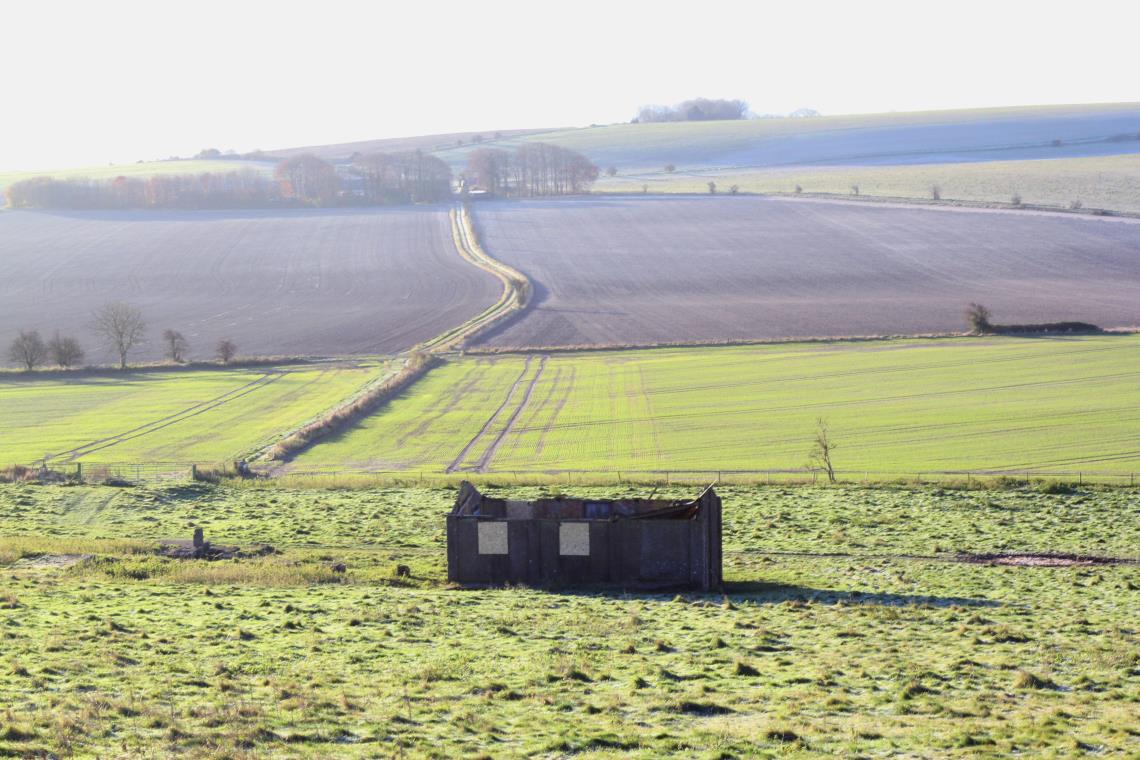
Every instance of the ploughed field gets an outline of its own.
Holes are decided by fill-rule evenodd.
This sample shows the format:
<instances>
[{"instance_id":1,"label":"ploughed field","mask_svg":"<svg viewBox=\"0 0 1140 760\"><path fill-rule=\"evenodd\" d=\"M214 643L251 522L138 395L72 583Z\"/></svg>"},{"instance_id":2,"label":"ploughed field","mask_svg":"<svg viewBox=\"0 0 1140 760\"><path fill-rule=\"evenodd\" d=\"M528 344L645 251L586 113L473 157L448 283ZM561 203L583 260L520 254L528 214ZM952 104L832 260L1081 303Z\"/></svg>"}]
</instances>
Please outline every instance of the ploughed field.
<instances>
[{"instance_id":1,"label":"ploughed field","mask_svg":"<svg viewBox=\"0 0 1140 760\"><path fill-rule=\"evenodd\" d=\"M476 218L483 245L491 255L525 272L535 284L533 306L519 319L483 340L489 346L514 347L627 344L960 331L965 329L964 307L973 300L988 305L999 323L1030 323L1077 320L1108 327L1140 325L1140 223L1020 212L972 211L736 196L675 198L661 197L494 202L477 205Z\"/></svg>"},{"instance_id":2,"label":"ploughed field","mask_svg":"<svg viewBox=\"0 0 1140 760\"><path fill-rule=\"evenodd\" d=\"M218 338L234 339L241 353L261 355L331 355L388 353L403 350L458 325L494 303L502 290L499 280L465 262L455 250L446 206L390 209L184 212L90 212L56 213L10 212L0 213L0 345L7 345L18 329L38 329L47 336L55 330L75 335L88 350L88 361L111 361L89 326L93 310L110 301L125 301L140 308L149 326L149 343L133 358L150 361L164 356L160 333L167 328L180 330L191 342L190 358L211 358Z\"/></svg>"},{"instance_id":3,"label":"ploughed field","mask_svg":"<svg viewBox=\"0 0 1140 760\"><path fill-rule=\"evenodd\" d=\"M1015 567L954 561L956 552L1052 551L1123 558L1140 554L1138 500L1126 490L1081 489L1066 496L1019 490L960 491L937 488L723 488L725 594L558 593L528 589L456 590L446 586L444 520L456 492L442 489L295 490L262 483L239 488L189 484L147 488L0 486L0 632L0 753L17 756L525 757L697 757L932 756L962 758L1132 756L1140 749L1138 650L1135 617L1140 570L1135 564ZM282 554L212 563L156 557L158 539L187 537L193 524L220 543L271 542ZM583 496L645 495L644 487L583 489ZM531 488L497 492L525 500L556 492ZM411 579L394 577L396 563L410 566ZM663 489L661 496L691 495L691 491Z\"/></svg>"},{"instance_id":4,"label":"ploughed field","mask_svg":"<svg viewBox=\"0 0 1140 760\"><path fill-rule=\"evenodd\" d=\"M176 463L232 461L277 440L281 435L329 409L391 370L387 362L343 361L246 368L60 374L45 378L6 373L0 375L0 467L31 463L49 456L52 467L68 473L72 463L84 463L90 474L98 463Z\"/></svg>"},{"instance_id":5,"label":"ploughed field","mask_svg":"<svg viewBox=\"0 0 1140 760\"><path fill-rule=\"evenodd\" d=\"M414 473L533 473L571 471L630 477L655 469L700 471L713 480L719 471L799 470L807 465L818 417L827 420L835 444L834 463L842 478L860 480L960 471L1041 472L1112 475L1116 482L1140 471L1140 335L1070 338L967 338L656 349L576 353L472 355L447 361L383 407L344 432L300 454L290 467L297 471L402 470Z\"/></svg>"}]
</instances>

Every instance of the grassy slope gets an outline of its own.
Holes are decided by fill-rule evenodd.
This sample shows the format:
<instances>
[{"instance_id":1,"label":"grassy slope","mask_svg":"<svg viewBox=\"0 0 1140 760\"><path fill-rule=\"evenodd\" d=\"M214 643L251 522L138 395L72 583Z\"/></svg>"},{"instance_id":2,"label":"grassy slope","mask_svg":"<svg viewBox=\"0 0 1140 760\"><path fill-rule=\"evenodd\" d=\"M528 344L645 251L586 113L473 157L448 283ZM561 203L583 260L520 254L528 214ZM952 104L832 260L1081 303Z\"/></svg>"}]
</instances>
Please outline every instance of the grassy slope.
<instances>
[{"instance_id":1,"label":"grassy slope","mask_svg":"<svg viewBox=\"0 0 1140 760\"><path fill-rule=\"evenodd\" d=\"M707 470L800 468L805 464L817 417L827 418L837 445L836 466L858 477L865 471L911 472L970 469L1131 472L1140 468L1135 440L1139 403L1136 357L1140 336L1061 339L943 339L840 344L794 344L551 355L529 401L491 462L491 471L696 469ZM442 471L481 428L524 370L523 356L459 359L438 369L408 393L339 438L303 454L294 465L300 470L353 468ZM522 394L515 393L510 407L516 409ZM484 451L495 430L478 445Z\"/></svg>"},{"instance_id":2,"label":"grassy slope","mask_svg":"<svg viewBox=\"0 0 1140 760\"><path fill-rule=\"evenodd\" d=\"M213 173L252 169L267 171L271 168L271 164L253 161L215 160L188 160L157 161L76 168L57 170L31 171L0 171L0 189L14 182L38 176L50 176L58 178L74 178L109 179L122 176L143 178L163 174L186 174Z\"/></svg>"},{"instance_id":3,"label":"grassy slope","mask_svg":"<svg viewBox=\"0 0 1140 760\"><path fill-rule=\"evenodd\" d=\"M641 193L646 185L652 193L707 193L709 180L716 182L719 192L727 192L734 183L743 192L768 193L792 193L798 184L805 193L850 194L852 185L858 185L862 196L878 196L930 200L932 187L939 186L942 199L989 203L1009 203L1016 193L1024 203L1067 207L1076 200L1085 207L1140 213L1140 155L903 166L800 168L644 174L604 178L595 185L596 191Z\"/></svg>"},{"instance_id":4,"label":"grassy slope","mask_svg":"<svg viewBox=\"0 0 1140 760\"><path fill-rule=\"evenodd\" d=\"M0 463L28 463L49 453L58 454L108 437L113 445L85 449L79 460L100 462L179 461L211 462L227 460L266 444L355 392L378 373L377 362L361 362L220 370L133 372L126 375L80 375L31 380L12 374L0 376L0 419L4 420L0 446Z\"/></svg>"},{"instance_id":5,"label":"grassy slope","mask_svg":"<svg viewBox=\"0 0 1140 760\"><path fill-rule=\"evenodd\" d=\"M1113 554L1138 553L1140 517L1135 497L1121 491L1058 496L1033 493L874 489L726 489L726 598L542 593L523 589L461 592L444 588L442 515L455 492L423 490L328 492L172 487L160 489L44 488L0 486L0 534L71 537L0 540L0 563L52 548L114 555L65 571L8 568L0 605L0 704L0 751L145 755L325 757L452 757L482 752L507 757L593 752L597 757L889 755L957 757L1070 756L1088 751L1128 757L1138 750L1139 651L1131 631L1140 571L1136 566L1089 568L1005 568L889 558L889 554L956 550L1048 549ZM217 540L270 540L285 552L280 558L205 565L126 555L156 538L185 533L199 523ZM412 565L414 580L396 584L389 572L396 561ZM788 550L853 553L829 558L770 554ZM133 546L89 541L108 534L145 540ZM329 558L348 562L345 578L327 571ZM1026 689L1026 672L1049 684Z\"/></svg>"}]
</instances>

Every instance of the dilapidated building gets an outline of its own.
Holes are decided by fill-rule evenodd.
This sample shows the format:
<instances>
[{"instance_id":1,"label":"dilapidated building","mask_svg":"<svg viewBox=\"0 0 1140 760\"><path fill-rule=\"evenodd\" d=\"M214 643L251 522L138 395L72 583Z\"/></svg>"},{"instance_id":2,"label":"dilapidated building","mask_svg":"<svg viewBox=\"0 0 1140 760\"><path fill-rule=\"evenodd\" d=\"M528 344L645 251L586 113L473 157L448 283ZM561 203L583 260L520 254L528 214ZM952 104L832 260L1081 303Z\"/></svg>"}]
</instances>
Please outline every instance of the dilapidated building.
<instances>
[{"instance_id":1,"label":"dilapidated building","mask_svg":"<svg viewBox=\"0 0 1140 760\"><path fill-rule=\"evenodd\" d=\"M487 585L518 584L559 587L601 584L640 589L678 587L707 590L719 587L722 580L721 533L721 500L710 486L693 500L634 498L609 500L563 497L526 501L502 499L484 495L468 482L463 483L447 522L448 580L463 585Z\"/></svg>"}]
</instances>

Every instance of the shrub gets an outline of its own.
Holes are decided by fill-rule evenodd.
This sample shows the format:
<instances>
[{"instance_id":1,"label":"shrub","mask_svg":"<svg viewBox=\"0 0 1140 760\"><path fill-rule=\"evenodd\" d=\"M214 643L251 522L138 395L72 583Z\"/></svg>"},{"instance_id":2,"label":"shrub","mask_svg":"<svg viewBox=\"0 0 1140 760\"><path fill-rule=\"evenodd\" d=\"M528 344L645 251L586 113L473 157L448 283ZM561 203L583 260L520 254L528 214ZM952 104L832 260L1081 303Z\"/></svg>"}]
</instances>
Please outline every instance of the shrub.
<instances>
[{"instance_id":1,"label":"shrub","mask_svg":"<svg viewBox=\"0 0 1140 760\"><path fill-rule=\"evenodd\" d=\"M709 194L715 195L717 191L717 184L713 181L709 181L707 184Z\"/></svg>"},{"instance_id":2,"label":"shrub","mask_svg":"<svg viewBox=\"0 0 1140 760\"><path fill-rule=\"evenodd\" d=\"M794 193L797 194L801 194L803 191L802 185L796 184L794 188Z\"/></svg>"},{"instance_id":3,"label":"shrub","mask_svg":"<svg viewBox=\"0 0 1140 760\"><path fill-rule=\"evenodd\" d=\"M664 171L667 173L673 173L676 169L675 165L670 163L664 166Z\"/></svg>"},{"instance_id":4,"label":"shrub","mask_svg":"<svg viewBox=\"0 0 1140 760\"><path fill-rule=\"evenodd\" d=\"M1011 197L1011 204L1014 206L1022 206L1022 196L1018 193L1014 193Z\"/></svg>"},{"instance_id":5,"label":"shrub","mask_svg":"<svg viewBox=\"0 0 1140 760\"><path fill-rule=\"evenodd\" d=\"M852 184L850 187L851 194L855 196L860 196L860 188L858 184Z\"/></svg>"},{"instance_id":6,"label":"shrub","mask_svg":"<svg viewBox=\"0 0 1140 760\"><path fill-rule=\"evenodd\" d=\"M739 185L734 184L729 187L729 193L732 195L737 195L739 191Z\"/></svg>"},{"instance_id":7,"label":"shrub","mask_svg":"<svg viewBox=\"0 0 1140 760\"><path fill-rule=\"evenodd\" d=\"M941 189L939 185L936 184L931 187L931 195L932 199L936 201L941 200Z\"/></svg>"},{"instance_id":8,"label":"shrub","mask_svg":"<svg viewBox=\"0 0 1140 760\"><path fill-rule=\"evenodd\" d=\"M1070 209L1077 210L1082 209L1083 205L1082 201L1078 200L1074 200L1070 202Z\"/></svg>"},{"instance_id":9,"label":"shrub","mask_svg":"<svg viewBox=\"0 0 1140 760\"><path fill-rule=\"evenodd\" d=\"M968 322L973 332L978 333L992 332L993 326L990 320L991 314L989 310L983 305L976 303L970 303L967 309L966 314Z\"/></svg>"}]
</instances>

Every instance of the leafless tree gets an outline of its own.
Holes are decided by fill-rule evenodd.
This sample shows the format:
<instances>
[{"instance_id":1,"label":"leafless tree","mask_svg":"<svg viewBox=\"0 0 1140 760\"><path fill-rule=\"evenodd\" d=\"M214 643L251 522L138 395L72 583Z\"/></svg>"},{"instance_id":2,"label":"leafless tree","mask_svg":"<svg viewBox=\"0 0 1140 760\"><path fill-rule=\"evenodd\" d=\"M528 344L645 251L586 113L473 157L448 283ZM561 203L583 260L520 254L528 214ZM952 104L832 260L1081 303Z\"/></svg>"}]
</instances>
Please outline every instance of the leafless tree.
<instances>
[{"instance_id":1,"label":"leafless tree","mask_svg":"<svg viewBox=\"0 0 1140 760\"><path fill-rule=\"evenodd\" d=\"M809 460L813 468L826 470L830 484L836 482L835 473L832 462L832 453L837 445L830 441L828 425L825 419L817 417L817 426L815 440L809 454Z\"/></svg>"},{"instance_id":2,"label":"leafless tree","mask_svg":"<svg viewBox=\"0 0 1140 760\"><path fill-rule=\"evenodd\" d=\"M981 304L972 302L967 306L966 314L968 322L973 332L978 333L986 333L992 331L991 314L988 308Z\"/></svg>"},{"instance_id":3,"label":"leafless tree","mask_svg":"<svg viewBox=\"0 0 1140 760\"><path fill-rule=\"evenodd\" d=\"M707 184L709 194L714 195L717 193L717 186L715 181L709 181Z\"/></svg>"},{"instance_id":4,"label":"leafless tree","mask_svg":"<svg viewBox=\"0 0 1140 760\"><path fill-rule=\"evenodd\" d=\"M181 363L185 360L185 356L189 349L189 344L187 340L179 331L171 329L165 329L162 335L163 340L166 345L166 353L168 358L175 363Z\"/></svg>"},{"instance_id":5,"label":"leafless tree","mask_svg":"<svg viewBox=\"0 0 1140 760\"><path fill-rule=\"evenodd\" d=\"M67 336L61 336L57 330L47 346L48 354L51 361L59 367L66 369L82 364L85 354L79 343L75 338Z\"/></svg>"},{"instance_id":6,"label":"leafless tree","mask_svg":"<svg viewBox=\"0 0 1140 760\"><path fill-rule=\"evenodd\" d=\"M233 341L227 338L223 338L218 341L216 348L216 355L222 364L228 364L237 353L237 346Z\"/></svg>"},{"instance_id":7,"label":"leafless tree","mask_svg":"<svg viewBox=\"0 0 1140 760\"><path fill-rule=\"evenodd\" d=\"M731 195L737 195L740 189L738 184L734 184L730 186L729 191Z\"/></svg>"},{"instance_id":8,"label":"leafless tree","mask_svg":"<svg viewBox=\"0 0 1140 760\"><path fill-rule=\"evenodd\" d=\"M672 174L676 169L675 165L670 163L664 166L664 172Z\"/></svg>"},{"instance_id":9,"label":"leafless tree","mask_svg":"<svg viewBox=\"0 0 1140 760\"><path fill-rule=\"evenodd\" d=\"M616 166L612 166L607 167L606 171L606 175L611 178L617 175L618 170Z\"/></svg>"},{"instance_id":10,"label":"leafless tree","mask_svg":"<svg viewBox=\"0 0 1140 760\"><path fill-rule=\"evenodd\" d=\"M92 326L95 332L102 337L108 347L119 355L121 369L127 369L128 354L144 342L146 327L141 311L132 305L120 302L113 302L103 306L95 312Z\"/></svg>"},{"instance_id":11,"label":"leafless tree","mask_svg":"<svg viewBox=\"0 0 1140 760\"><path fill-rule=\"evenodd\" d=\"M9 356L12 361L29 371L42 364L47 354L47 348L37 330L26 331L20 330L9 348Z\"/></svg>"}]
</instances>

